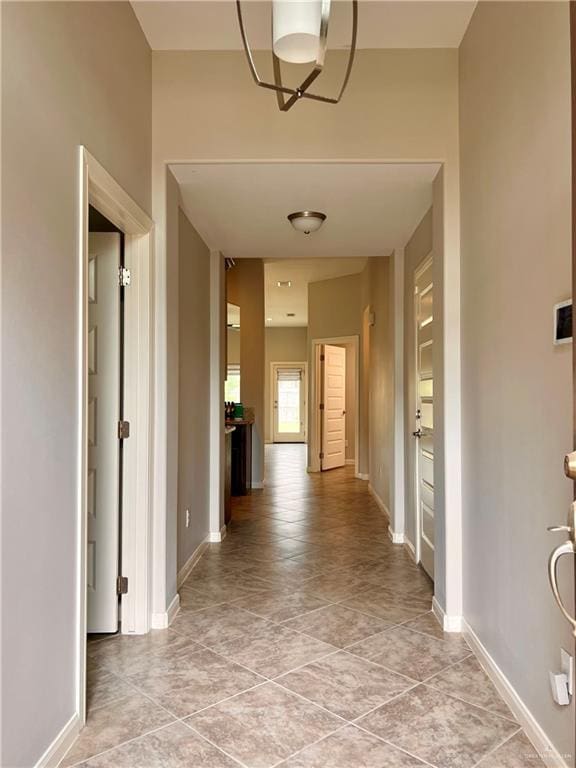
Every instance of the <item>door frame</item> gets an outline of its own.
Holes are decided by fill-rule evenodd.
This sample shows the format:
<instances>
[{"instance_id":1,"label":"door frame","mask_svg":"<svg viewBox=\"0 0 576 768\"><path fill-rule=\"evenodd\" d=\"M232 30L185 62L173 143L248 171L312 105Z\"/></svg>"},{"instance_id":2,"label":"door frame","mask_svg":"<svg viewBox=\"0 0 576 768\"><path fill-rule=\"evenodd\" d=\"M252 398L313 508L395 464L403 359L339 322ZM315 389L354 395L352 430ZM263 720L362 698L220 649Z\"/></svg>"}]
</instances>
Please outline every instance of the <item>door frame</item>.
<instances>
[{"instance_id":1,"label":"door frame","mask_svg":"<svg viewBox=\"0 0 576 768\"><path fill-rule=\"evenodd\" d=\"M153 345L153 248L154 226L150 218L88 151L83 145L78 150L78 241L77 245L78 295L78 411L77 522L77 559L78 565L76 634L77 658L76 703L80 724L85 724L86 692L87 514L88 436L88 256L89 242L88 209L91 204L125 234L125 266L131 270L131 285L125 296L125 339L124 418L131 423L131 435L124 445L123 479L122 555L123 575L129 578L129 592L121 597L122 634L143 634L150 630L151 558L152 487Z\"/></svg>"},{"instance_id":2,"label":"door frame","mask_svg":"<svg viewBox=\"0 0 576 768\"><path fill-rule=\"evenodd\" d=\"M431 252L421 260L414 270L413 277L414 290L413 307L413 321L414 347L414 386L411 395L411 400L414 415L418 405L419 367L417 304L416 283L419 275L434 265L433 253ZM419 468L420 460L418 440L413 438L414 465L414 476L412 480L414 491L415 515L415 539L414 544L415 552L414 557L417 564L421 564L421 530L422 520L420 498L419 475ZM435 536L436 540L436 516L434 520ZM411 425L409 431L413 431Z\"/></svg>"},{"instance_id":3,"label":"door frame","mask_svg":"<svg viewBox=\"0 0 576 768\"><path fill-rule=\"evenodd\" d=\"M304 372L304 444L308 442L308 371L308 364L306 361L302 362L283 362L270 362L270 418L272 441L273 445L276 441L274 440L275 428L275 411L274 407L276 388L275 368L296 368L301 367ZM290 442L300 443L303 441L287 441Z\"/></svg>"},{"instance_id":4,"label":"door frame","mask_svg":"<svg viewBox=\"0 0 576 768\"><path fill-rule=\"evenodd\" d=\"M309 433L309 472L321 472L319 453L321 442L320 398L321 393L318 381L318 375L320 359L320 347L325 344L334 345L350 344L354 347L355 355L355 410L356 416L354 428L355 440L355 452L354 461L355 475L358 476L359 469L358 465L359 453L359 413L360 361L359 357L360 345L360 335L355 335L326 338L316 338L311 341L310 354L311 365L309 390L310 394L310 406L308 422L310 426Z\"/></svg>"}]
</instances>

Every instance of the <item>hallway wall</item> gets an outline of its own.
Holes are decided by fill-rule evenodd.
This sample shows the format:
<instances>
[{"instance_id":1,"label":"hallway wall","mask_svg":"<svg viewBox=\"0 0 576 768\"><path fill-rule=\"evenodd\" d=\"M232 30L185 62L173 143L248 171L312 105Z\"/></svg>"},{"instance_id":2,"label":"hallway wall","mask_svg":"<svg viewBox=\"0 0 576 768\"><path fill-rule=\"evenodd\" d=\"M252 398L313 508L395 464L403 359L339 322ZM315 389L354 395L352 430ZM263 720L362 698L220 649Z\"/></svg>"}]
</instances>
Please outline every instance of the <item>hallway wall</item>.
<instances>
[{"instance_id":1,"label":"hallway wall","mask_svg":"<svg viewBox=\"0 0 576 768\"><path fill-rule=\"evenodd\" d=\"M264 430L265 392L264 388L265 376L265 335L264 276L264 265L262 259L238 259L234 268L226 273L227 301L240 307L240 381L242 405L254 408L255 418L252 435L252 482L254 487L260 487L264 479Z\"/></svg>"},{"instance_id":2,"label":"hallway wall","mask_svg":"<svg viewBox=\"0 0 576 768\"><path fill-rule=\"evenodd\" d=\"M15 768L32 767L76 713L77 577L79 422L78 379L78 146L83 144L145 211L150 212L151 98L151 53L130 5L122 2L76 3L38 3L2 3L2 490L2 683L1 764Z\"/></svg>"},{"instance_id":3,"label":"hallway wall","mask_svg":"<svg viewBox=\"0 0 576 768\"><path fill-rule=\"evenodd\" d=\"M205 540L209 532L209 525L210 425L209 420L210 380L206 373L210 368L210 251L189 221L184 212L179 209L179 383L178 458L177 539L177 570L181 570L194 552ZM190 525L186 528L186 509L190 509Z\"/></svg>"},{"instance_id":4,"label":"hallway wall","mask_svg":"<svg viewBox=\"0 0 576 768\"><path fill-rule=\"evenodd\" d=\"M558 669L560 648L574 649L574 641L553 600L545 572L548 555L562 537L546 534L546 525L563 523L572 497L572 484L563 477L563 456L572 446L571 346L553 346L552 306L571 295L570 61L568 3L479 3L460 51L462 219L463 477L464 511L465 619L561 753L574 754L574 706L561 708L552 703L547 670ZM564 597L570 605L570 583L564 583Z\"/></svg>"},{"instance_id":5,"label":"hallway wall","mask_svg":"<svg viewBox=\"0 0 576 768\"><path fill-rule=\"evenodd\" d=\"M287 362L300 363L308 361L307 342L307 327L266 327L265 332L265 441L269 443L273 441L272 391L271 372L271 363L278 362Z\"/></svg>"}]
</instances>

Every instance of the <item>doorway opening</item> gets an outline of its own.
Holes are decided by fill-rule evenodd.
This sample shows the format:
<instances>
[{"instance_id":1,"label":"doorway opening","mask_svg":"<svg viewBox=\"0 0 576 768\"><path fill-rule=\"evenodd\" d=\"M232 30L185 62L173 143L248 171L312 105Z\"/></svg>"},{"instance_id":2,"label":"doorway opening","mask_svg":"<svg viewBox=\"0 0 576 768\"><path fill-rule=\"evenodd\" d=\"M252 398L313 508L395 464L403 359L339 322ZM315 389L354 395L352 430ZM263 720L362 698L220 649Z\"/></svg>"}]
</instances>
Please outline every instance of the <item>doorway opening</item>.
<instances>
[{"instance_id":1,"label":"doorway opening","mask_svg":"<svg viewBox=\"0 0 576 768\"><path fill-rule=\"evenodd\" d=\"M271 394L272 407L273 443L307 443L307 362L291 363L273 362L271 366L271 382L273 390Z\"/></svg>"}]
</instances>

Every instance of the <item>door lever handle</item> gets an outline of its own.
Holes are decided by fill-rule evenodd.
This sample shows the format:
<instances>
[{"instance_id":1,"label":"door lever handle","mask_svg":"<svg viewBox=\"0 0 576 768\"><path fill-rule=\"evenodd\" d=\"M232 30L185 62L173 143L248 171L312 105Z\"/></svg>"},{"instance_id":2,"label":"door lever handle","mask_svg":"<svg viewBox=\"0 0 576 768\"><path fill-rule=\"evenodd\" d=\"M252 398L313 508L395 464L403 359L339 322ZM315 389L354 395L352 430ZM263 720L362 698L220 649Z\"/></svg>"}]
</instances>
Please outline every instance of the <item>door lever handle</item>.
<instances>
[{"instance_id":1,"label":"door lever handle","mask_svg":"<svg viewBox=\"0 0 576 768\"><path fill-rule=\"evenodd\" d=\"M548 526L547 529L548 532L565 532L572 533L572 528L568 525L556 525L552 526Z\"/></svg>"},{"instance_id":2,"label":"door lever handle","mask_svg":"<svg viewBox=\"0 0 576 768\"><path fill-rule=\"evenodd\" d=\"M556 601L560 610L568 622L571 624L574 636L576 637L576 619L569 613L564 604L561 596L559 590L557 578L557 568L558 562L562 556L569 554L576 554L575 544L571 541L567 541L555 549L552 553L549 559L548 570L550 585Z\"/></svg>"},{"instance_id":3,"label":"door lever handle","mask_svg":"<svg viewBox=\"0 0 576 768\"><path fill-rule=\"evenodd\" d=\"M419 429L416 431L412 432L412 436L416 438L421 438L422 436L422 431L423 430Z\"/></svg>"}]
</instances>

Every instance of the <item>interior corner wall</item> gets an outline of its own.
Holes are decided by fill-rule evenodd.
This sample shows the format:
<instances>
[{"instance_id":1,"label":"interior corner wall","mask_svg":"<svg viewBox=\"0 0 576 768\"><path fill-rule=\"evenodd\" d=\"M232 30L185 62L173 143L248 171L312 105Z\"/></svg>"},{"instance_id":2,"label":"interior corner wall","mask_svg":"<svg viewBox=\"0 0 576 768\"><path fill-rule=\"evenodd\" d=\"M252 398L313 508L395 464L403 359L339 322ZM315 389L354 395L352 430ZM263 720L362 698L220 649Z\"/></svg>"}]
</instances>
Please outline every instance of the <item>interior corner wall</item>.
<instances>
[{"instance_id":1,"label":"interior corner wall","mask_svg":"<svg viewBox=\"0 0 576 768\"><path fill-rule=\"evenodd\" d=\"M255 420L253 428L252 451L252 482L255 487L260 487L264 480L264 422L265 394L264 390L265 372L265 317L264 294L264 262L260 259L238 259L235 266L227 272L227 301L240 307L240 376L241 398L244 406L254 408Z\"/></svg>"},{"instance_id":2,"label":"interior corner wall","mask_svg":"<svg viewBox=\"0 0 576 768\"><path fill-rule=\"evenodd\" d=\"M179 385L178 440L177 561L178 572L182 569L198 547L204 542L209 532L210 432L210 412L206 405L210 400L210 380L206 372L210 370L210 251L189 221L184 212L179 209ZM186 525L186 510L190 512L189 526Z\"/></svg>"},{"instance_id":3,"label":"interior corner wall","mask_svg":"<svg viewBox=\"0 0 576 768\"><path fill-rule=\"evenodd\" d=\"M431 208L424 216L404 249L404 267L405 273L404 286L404 417L406 434L411 434L416 426L415 415L417 406L416 395L416 361L415 334L414 275L417 268L433 251L433 217ZM415 546L417 533L416 528L416 448L414 439L410 437L405 444L405 534L409 542Z\"/></svg>"},{"instance_id":4,"label":"interior corner wall","mask_svg":"<svg viewBox=\"0 0 576 768\"><path fill-rule=\"evenodd\" d=\"M563 456L572 446L572 381L570 345L553 345L553 305L571 296L571 101L569 5L563 2L479 3L460 49L460 113L462 224L462 314L464 618L556 748L574 765L574 705L559 708L551 699L548 671L558 669L560 648L574 649L574 640L554 601L547 580L547 556L561 539L545 533L548 525L563 522L572 498L572 484L563 476ZM562 591L568 606L572 599L570 564L564 564Z\"/></svg>"},{"instance_id":5,"label":"interior corner wall","mask_svg":"<svg viewBox=\"0 0 576 768\"><path fill-rule=\"evenodd\" d=\"M308 361L307 346L307 327L266 327L265 332L265 441L269 443L273 442L273 424L272 403L273 399L271 373L271 363L279 362L288 363L302 363Z\"/></svg>"},{"instance_id":6,"label":"interior corner wall","mask_svg":"<svg viewBox=\"0 0 576 768\"><path fill-rule=\"evenodd\" d=\"M151 52L129 3L2 3L2 299L2 534L1 575L3 620L2 639L1 764L15 768L33 767L76 713L78 544L79 386L78 198L79 146L83 144L145 211L151 211Z\"/></svg>"}]
</instances>

